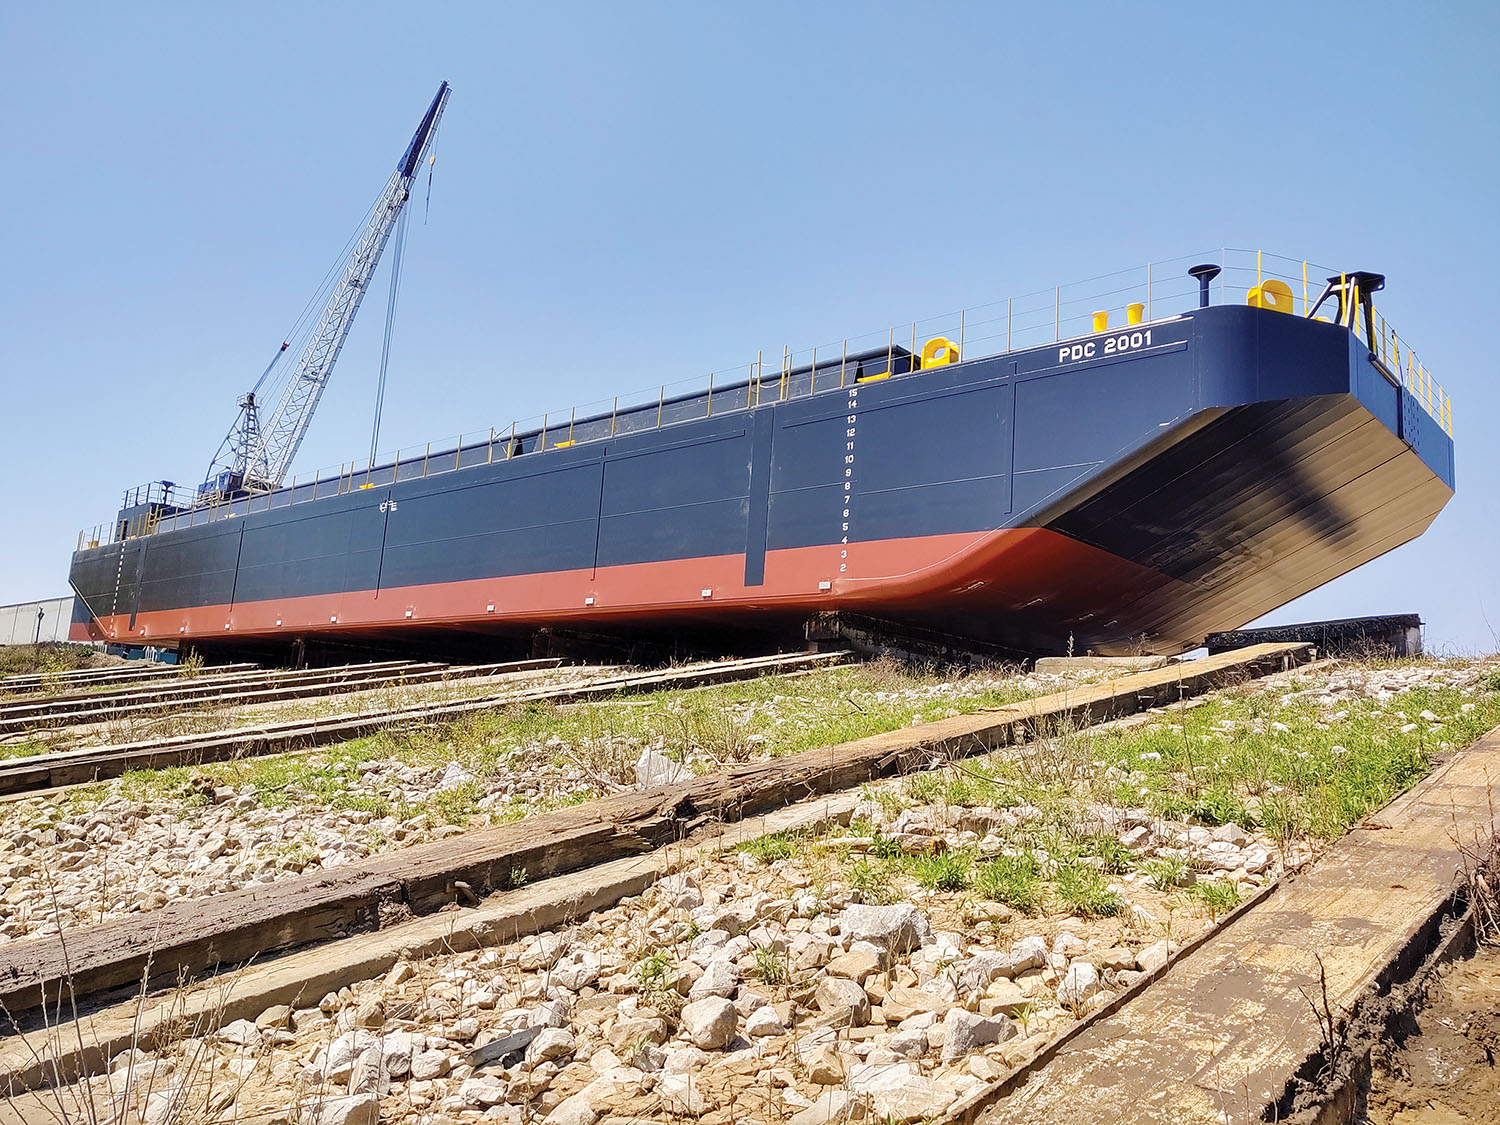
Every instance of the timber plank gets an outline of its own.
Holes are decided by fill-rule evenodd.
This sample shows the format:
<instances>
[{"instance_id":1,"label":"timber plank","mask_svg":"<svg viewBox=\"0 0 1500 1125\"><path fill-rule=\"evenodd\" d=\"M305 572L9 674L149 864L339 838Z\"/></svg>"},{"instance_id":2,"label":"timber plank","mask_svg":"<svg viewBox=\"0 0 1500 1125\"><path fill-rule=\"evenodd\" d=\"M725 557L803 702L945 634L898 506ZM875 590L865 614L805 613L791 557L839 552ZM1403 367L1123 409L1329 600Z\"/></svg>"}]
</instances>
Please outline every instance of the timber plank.
<instances>
[{"instance_id":1,"label":"timber plank","mask_svg":"<svg viewBox=\"0 0 1500 1125\"><path fill-rule=\"evenodd\" d=\"M643 792L629 792L432 843L390 852L356 865L170 905L148 915L87 926L66 935L66 948L56 936L24 940L0 948L0 1004L13 1013L29 1009L67 980L79 996L141 979L149 966L152 978L174 978L323 938L340 924L349 932L379 924L379 904L391 902L421 914L455 901L457 880L479 895L511 886L520 871L530 881L653 850L713 821L733 821L936 761L988 751L1020 740L1053 722L1082 725L1180 699L1305 659L1310 646L1267 644L1170 668L1133 674L972 715L965 715L731 769ZM351 904L347 921L336 922L341 900Z\"/></svg>"},{"instance_id":2,"label":"timber plank","mask_svg":"<svg viewBox=\"0 0 1500 1125\"><path fill-rule=\"evenodd\" d=\"M1407 955L1421 953L1432 921L1446 909L1460 882L1462 863L1456 842L1491 831L1491 785L1500 779L1499 728L1440 764L1429 777L1335 843L1305 872L1280 882L1262 902L1170 966L1160 980L1076 1036L1057 1055L1028 1071L1019 1087L1011 1077L995 1087L989 1108L962 1116L991 1125L1046 1122L1092 1125L1121 1120L1223 1125L1261 1121L1264 1108L1279 1101L1298 1072L1320 1049L1321 1037L1309 1002L1326 984L1330 1008L1340 1020Z\"/></svg>"}]
</instances>

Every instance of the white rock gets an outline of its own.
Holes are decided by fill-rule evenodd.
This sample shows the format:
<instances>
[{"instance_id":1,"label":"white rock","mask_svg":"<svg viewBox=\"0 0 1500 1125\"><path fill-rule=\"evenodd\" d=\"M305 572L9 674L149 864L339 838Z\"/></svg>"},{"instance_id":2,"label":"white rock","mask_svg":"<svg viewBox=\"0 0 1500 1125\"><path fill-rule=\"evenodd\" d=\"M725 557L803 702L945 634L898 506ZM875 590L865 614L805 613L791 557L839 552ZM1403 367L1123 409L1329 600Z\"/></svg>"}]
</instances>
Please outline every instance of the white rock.
<instances>
[{"instance_id":1,"label":"white rock","mask_svg":"<svg viewBox=\"0 0 1500 1125\"><path fill-rule=\"evenodd\" d=\"M669 1112L697 1117L702 1115L709 1106L697 1088L697 1084L689 1074L662 1074L657 1083L654 1091L661 1097L664 1106Z\"/></svg>"},{"instance_id":2,"label":"white rock","mask_svg":"<svg viewBox=\"0 0 1500 1125\"><path fill-rule=\"evenodd\" d=\"M346 1083L353 1072L354 1064L361 1054L378 1040L373 1034L360 1028L340 1035L330 1043L321 1067L323 1079L333 1083Z\"/></svg>"},{"instance_id":3,"label":"white rock","mask_svg":"<svg viewBox=\"0 0 1500 1125\"><path fill-rule=\"evenodd\" d=\"M1087 949L1086 943L1075 935L1067 931L1062 931L1055 938L1052 947L1052 954L1072 958L1078 956Z\"/></svg>"},{"instance_id":4,"label":"white rock","mask_svg":"<svg viewBox=\"0 0 1500 1125\"><path fill-rule=\"evenodd\" d=\"M178 1114L181 1090L175 1086L167 1089L152 1092L148 1097L142 1118L147 1125L158 1125L169 1121Z\"/></svg>"},{"instance_id":5,"label":"white rock","mask_svg":"<svg viewBox=\"0 0 1500 1125\"><path fill-rule=\"evenodd\" d=\"M685 768L679 763L673 761L662 754L648 747L643 749L636 763L637 784L643 788L652 788L673 783L680 779Z\"/></svg>"},{"instance_id":6,"label":"white rock","mask_svg":"<svg viewBox=\"0 0 1500 1125\"><path fill-rule=\"evenodd\" d=\"M550 966L559 960L568 947L569 941L567 934L556 932L549 932L538 935L529 941L520 956L517 963L519 968L524 971L534 971Z\"/></svg>"},{"instance_id":7,"label":"white rock","mask_svg":"<svg viewBox=\"0 0 1500 1125\"><path fill-rule=\"evenodd\" d=\"M540 1030L532 1041L527 1051L527 1057L534 1063L540 1063L572 1056L577 1048L576 1040L572 1033L564 1028L547 1027Z\"/></svg>"},{"instance_id":8,"label":"white rock","mask_svg":"<svg viewBox=\"0 0 1500 1125\"><path fill-rule=\"evenodd\" d=\"M808 1107L800 1111L791 1118L787 1125L831 1125L847 1120L856 1097L848 1091L839 1089L825 1092Z\"/></svg>"},{"instance_id":9,"label":"white rock","mask_svg":"<svg viewBox=\"0 0 1500 1125\"><path fill-rule=\"evenodd\" d=\"M474 775L467 769L457 762L449 762L435 788L440 791L444 791L454 789L476 780Z\"/></svg>"},{"instance_id":10,"label":"white rock","mask_svg":"<svg viewBox=\"0 0 1500 1125\"><path fill-rule=\"evenodd\" d=\"M546 1125L593 1125L602 1115L602 1111L594 1108L587 1096L587 1088L559 1103L545 1119Z\"/></svg>"},{"instance_id":11,"label":"white rock","mask_svg":"<svg viewBox=\"0 0 1500 1125\"><path fill-rule=\"evenodd\" d=\"M378 1095L372 1092L353 1095L318 1097L306 1100L300 1104L298 1120L301 1125L378 1125L380 1116Z\"/></svg>"},{"instance_id":12,"label":"white rock","mask_svg":"<svg viewBox=\"0 0 1500 1125\"><path fill-rule=\"evenodd\" d=\"M953 1008L948 1011L944 1019L944 1039L942 1053L945 1062L961 1058L983 1047L1006 1041L1018 1034L1014 1023L1004 1015L983 1017L959 1008Z\"/></svg>"},{"instance_id":13,"label":"white rock","mask_svg":"<svg viewBox=\"0 0 1500 1125\"><path fill-rule=\"evenodd\" d=\"M983 989L996 979L1013 977L1017 971L1016 964L1008 954L993 952L981 952L970 958L959 967L959 989L963 992L970 992Z\"/></svg>"},{"instance_id":14,"label":"white rock","mask_svg":"<svg viewBox=\"0 0 1500 1125\"><path fill-rule=\"evenodd\" d=\"M784 1034L787 1030L776 1010L771 1005L764 1005L751 1012L746 1020L745 1034L752 1039L774 1036Z\"/></svg>"},{"instance_id":15,"label":"white rock","mask_svg":"<svg viewBox=\"0 0 1500 1125\"><path fill-rule=\"evenodd\" d=\"M879 906L857 904L846 907L838 918L840 933L848 936L851 941L868 941L879 947L889 956L904 954L932 941L932 931L926 915L911 903Z\"/></svg>"},{"instance_id":16,"label":"white rock","mask_svg":"<svg viewBox=\"0 0 1500 1125\"><path fill-rule=\"evenodd\" d=\"M1136 958L1139 971L1150 973L1158 971L1168 963L1169 957L1169 942L1164 939L1147 946L1138 952Z\"/></svg>"},{"instance_id":17,"label":"white rock","mask_svg":"<svg viewBox=\"0 0 1500 1125\"><path fill-rule=\"evenodd\" d=\"M1212 832L1212 837L1214 841L1227 843L1236 848L1243 847L1249 840L1248 834L1237 824L1230 822L1215 828Z\"/></svg>"},{"instance_id":18,"label":"white rock","mask_svg":"<svg viewBox=\"0 0 1500 1125\"><path fill-rule=\"evenodd\" d=\"M381 1069L391 1077L399 1079L407 1077L411 1071L413 1060L421 1045L417 1037L408 1032L393 1032L382 1039L380 1044L381 1054Z\"/></svg>"},{"instance_id":19,"label":"white rock","mask_svg":"<svg viewBox=\"0 0 1500 1125\"><path fill-rule=\"evenodd\" d=\"M740 971L733 962L721 959L717 959L709 962L703 974L691 987L688 994L690 1001L711 997L729 998L734 995L740 981Z\"/></svg>"},{"instance_id":20,"label":"white rock","mask_svg":"<svg viewBox=\"0 0 1500 1125\"><path fill-rule=\"evenodd\" d=\"M527 1018L528 1026L535 1028L559 1028L567 1025L571 1012L571 1004L561 999L554 999L541 1003L529 1013Z\"/></svg>"},{"instance_id":21,"label":"white rock","mask_svg":"<svg viewBox=\"0 0 1500 1125\"><path fill-rule=\"evenodd\" d=\"M846 978L825 976L818 983L813 1001L820 1011L829 1015L846 1016L851 1026L862 1026L869 1022L871 1014L871 1006L869 998L862 987L854 981Z\"/></svg>"},{"instance_id":22,"label":"white rock","mask_svg":"<svg viewBox=\"0 0 1500 1125\"><path fill-rule=\"evenodd\" d=\"M1098 972L1091 963L1079 960L1069 966L1057 991L1058 1002L1066 1007L1075 1007L1082 1004L1097 993L1101 986Z\"/></svg>"},{"instance_id":23,"label":"white rock","mask_svg":"<svg viewBox=\"0 0 1500 1125\"><path fill-rule=\"evenodd\" d=\"M216 1037L219 1041L251 1049L258 1049L261 1044L262 1038L260 1031L252 1021L241 1019L224 1025L219 1030Z\"/></svg>"},{"instance_id":24,"label":"white rock","mask_svg":"<svg viewBox=\"0 0 1500 1125\"><path fill-rule=\"evenodd\" d=\"M458 1092L458 1096L466 1106L484 1108L504 1102L507 1088L505 1083L495 1077L471 1077L464 1080Z\"/></svg>"},{"instance_id":25,"label":"white rock","mask_svg":"<svg viewBox=\"0 0 1500 1125\"><path fill-rule=\"evenodd\" d=\"M911 1027L898 1030L887 1042L888 1048L898 1056L910 1059L919 1059L928 1052L929 1046L926 1031L920 1028Z\"/></svg>"},{"instance_id":26,"label":"white rock","mask_svg":"<svg viewBox=\"0 0 1500 1125\"><path fill-rule=\"evenodd\" d=\"M1017 973L1033 968L1039 968L1046 964L1048 948L1044 939L1039 936L1033 935L1022 938L1014 943L1009 952L1009 958Z\"/></svg>"},{"instance_id":27,"label":"white rock","mask_svg":"<svg viewBox=\"0 0 1500 1125\"><path fill-rule=\"evenodd\" d=\"M410 1075L414 1081L430 1081L448 1073L451 1064L447 1055L440 1050L425 1050L411 1056Z\"/></svg>"},{"instance_id":28,"label":"white rock","mask_svg":"<svg viewBox=\"0 0 1500 1125\"><path fill-rule=\"evenodd\" d=\"M734 1038L737 1022L737 1014L731 1001L718 997L708 997L686 1004L681 1013L681 1024L693 1043L703 1049L721 1049Z\"/></svg>"}]
</instances>

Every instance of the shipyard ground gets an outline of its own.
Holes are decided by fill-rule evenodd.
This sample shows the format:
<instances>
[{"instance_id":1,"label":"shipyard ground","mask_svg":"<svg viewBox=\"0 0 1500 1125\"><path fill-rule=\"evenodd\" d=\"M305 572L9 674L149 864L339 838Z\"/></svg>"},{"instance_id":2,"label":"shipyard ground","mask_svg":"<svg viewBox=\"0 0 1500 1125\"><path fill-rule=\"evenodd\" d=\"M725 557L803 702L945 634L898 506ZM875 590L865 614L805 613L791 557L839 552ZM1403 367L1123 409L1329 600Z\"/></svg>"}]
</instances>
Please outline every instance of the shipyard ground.
<instances>
[{"instance_id":1,"label":"shipyard ground","mask_svg":"<svg viewBox=\"0 0 1500 1125\"><path fill-rule=\"evenodd\" d=\"M1180 670L1082 676L914 673L885 662L572 705L517 708L290 754L144 773L0 804L6 865L0 909L0 959L58 933L83 957L100 925L159 931L170 904L211 906L233 890L354 881L381 864L392 873L481 849L508 822L542 836L600 807L650 822L652 770L686 768L697 808L785 779L845 781L761 818L699 827L683 842L550 878L543 872L495 895L460 877L439 913L382 916L379 928L266 958L199 986L113 999L72 1022L0 1044L0 1071L16 1080L77 1061L79 1045L98 1042L84 1082L9 1098L10 1120L93 1120L310 1122L669 1121L998 1120L1028 1104L1028 1120L1072 1121L1117 1093L1106 1066L1078 1067L1138 1010L1157 1022L1116 1072L1165 1092L1131 1105L1130 1120L1200 1120L1193 1108L1233 1085L1237 1098L1201 1120L1255 1120L1268 1104L1292 1110L1293 1093L1250 1075L1294 1077L1320 1046L1314 1009L1303 1006L1307 948L1326 940L1334 1015L1347 1014L1366 979L1391 987L1408 959L1420 962L1454 904L1452 829L1484 827L1484 776L1499 774L1500 665L1483 661L1323 661L1281 672L1245 664L1245 683L1186 683ZM1420 1034L1377 1063L1371 1121L1486 1120L1479 1098L1443 1103L1469 1117L1410 1116L1441 1096ZM1198 1066L1185 1065L1198 1040L1170 1013L1202 1002L1220 1020ZM1004 729L1006 710L1072 718L1015 741L978 733ZM1182 687L1147 714L1084 730L1175 677ZM1277 999L1270 1025L1241 1002L1268 981ZM1086 1079L1055 1114L1034 1100L1069 1086L1069 1068ZM517 1058L483 1058L517 1031L533 1033ZM856 785L847 772L857 757L894 774ZM1271 973L1214 974L1222 957ZM818 776L799 766L839 740ZM613 798L573 807L580 791ZM1462 1042L1485 1044L1473 1022Z\"/></svg>"}]
</instances>

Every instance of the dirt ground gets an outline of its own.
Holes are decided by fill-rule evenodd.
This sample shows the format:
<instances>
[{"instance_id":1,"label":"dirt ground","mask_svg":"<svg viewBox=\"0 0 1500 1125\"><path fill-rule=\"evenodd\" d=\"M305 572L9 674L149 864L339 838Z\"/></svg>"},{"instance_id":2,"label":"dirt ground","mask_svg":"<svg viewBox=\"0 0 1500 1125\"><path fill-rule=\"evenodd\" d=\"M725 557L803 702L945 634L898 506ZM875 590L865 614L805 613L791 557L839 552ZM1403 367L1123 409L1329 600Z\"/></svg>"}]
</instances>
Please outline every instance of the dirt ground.
<instances>
[{"instance_id":1,"label":"dirt ground","mask_svg":"<svg viewBox=\"0 0 1500 1125\"><path fill-rule=\"evenodd\" d=\"M1420 1032L1391 1047L1385 1058L1377 1060L1365 1119L1371 1125L1474 1125L1500 1122L1500 981L1500 945L1483 945L1474 957L1445 968L1416 1019Z\"/></svg>"}]
</instances>

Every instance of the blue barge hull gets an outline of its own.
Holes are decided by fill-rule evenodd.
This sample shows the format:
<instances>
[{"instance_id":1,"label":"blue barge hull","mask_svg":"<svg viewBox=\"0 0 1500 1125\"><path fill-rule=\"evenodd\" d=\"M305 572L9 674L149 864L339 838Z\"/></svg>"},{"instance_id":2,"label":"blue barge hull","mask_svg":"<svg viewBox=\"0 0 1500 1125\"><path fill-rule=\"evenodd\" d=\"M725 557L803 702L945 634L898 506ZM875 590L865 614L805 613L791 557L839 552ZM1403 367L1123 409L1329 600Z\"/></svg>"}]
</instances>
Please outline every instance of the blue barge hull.
<instances>
[{"instance_id":1,"label":"blue barge hull","mask_svg":"<svg viewBox=\"0 0 1500 1125\"><path fill-rule=\"evenodd\" d=\"M1115 332L916 371L911 356L863 381L816 378L809 394L754 404L751 390L705 417L551 447L454 454L454 471L409 478L395 465L377 487L276 494L194 527L196 514L157 513L149 533L78 550L70 574L81 604L73 636L121 642L274 648L302 641L441 643L456 633L521 636L550 625L609 631L742 630L791 638L812 615L843 610L1031 652L1177 652L1196 646L1207 633L1236 628L1423 533L1453 493L1452 437L1346 327L1248 306L1216 306Z\"/></svg>"}]
</instances>

